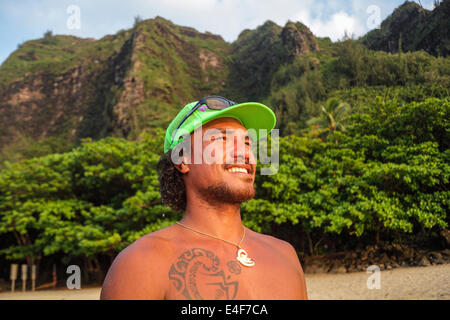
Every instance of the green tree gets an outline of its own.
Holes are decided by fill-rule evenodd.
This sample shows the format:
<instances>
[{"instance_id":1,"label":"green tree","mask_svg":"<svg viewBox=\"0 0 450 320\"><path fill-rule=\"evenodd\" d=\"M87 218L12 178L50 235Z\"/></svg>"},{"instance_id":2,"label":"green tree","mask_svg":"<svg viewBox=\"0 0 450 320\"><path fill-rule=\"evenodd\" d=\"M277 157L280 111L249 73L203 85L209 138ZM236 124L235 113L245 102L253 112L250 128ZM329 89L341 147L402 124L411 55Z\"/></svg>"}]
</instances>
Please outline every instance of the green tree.
<instances>
[{"instance_id":1,"label":"green tree","mask_svg":"<svg viewBox=\"0 0 450 320\"><path fill-rule=\"evenodd\" d=\"M15 239L14 243L10 240L2 242L1 254L12 260L25 260L30 264L38 263L44 257L59 254L69 257L79 257L98 266L100 256L114 257L120 250L141 236L174 222L180 216L161 204L159 184L155 167L162 149L163 130L156 130L152 135L142 134L139 141L127 141L123 139L108 138L95 142L86 141L79 147L68 153L51 155L10 164L0 171L0 234L5 239Z\"/></svg>"},{"instance_id":2,"label":"green tree","mask_svg":"<svg viewBox=\"0 0 450 320\"><path fill-rule=\"evenodd\" d=\"M336 98L331 98L327 100L326 104L321 106L321 114L317 117L313 118L308 121L308 124L315 127L318 132L318 136L325 137L329 135L329 133L332 137L337 130L345 132L345 128L344 124L346 119L350 112L350 107L348 103L340 101Z\"/></svg>"},{"instance_id":3,"label":"green tree","mask_svg":"<svg viewBox=\"0 0 450 320\"><path fill-rule=\"evenodd\" d=\"M450 167L448 143L449 137L450 102L446 99L429 99L423 102L400 105L395 101L380 102L367 109L365 113L356 114L350 117L346 132L336 131L334 136L338 144L307 137L288 136L280 139L280 164L278 174L257 177L257 196L243 205L243 215L247 224L259 230L270 233L274 225L287 225L298 226L297 234L306 237L297 241L307 243L306 250L312 253L324 239L334 239L330 243L346 248L352 240L355 244L363 235L367 241L379 242L383 239L402 239L402 235L424 233L428 231L448 228L450 203Z\"/></svg>"}]
</instances>

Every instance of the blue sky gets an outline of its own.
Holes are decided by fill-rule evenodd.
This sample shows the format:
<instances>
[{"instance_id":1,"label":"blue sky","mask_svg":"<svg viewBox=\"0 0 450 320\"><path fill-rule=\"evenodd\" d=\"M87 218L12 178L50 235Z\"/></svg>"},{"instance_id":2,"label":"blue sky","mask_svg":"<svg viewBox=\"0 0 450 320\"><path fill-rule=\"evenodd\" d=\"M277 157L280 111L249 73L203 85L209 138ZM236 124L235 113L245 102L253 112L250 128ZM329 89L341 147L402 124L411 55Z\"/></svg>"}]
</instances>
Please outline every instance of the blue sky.
<instances>
[{"instance_id":1,"label":"blue sky","mask_svg":"<svg viewBox=\"0 0 450 320\"><path fill-rule=\"evenodd\" d=\"M86 38L98 39L108 34L113 34L122 29L128 29L133 25L134 17L138 15L144 19L160 16L170 20L176 24L192 27L202 32L208 31L220 35L228 42L234 41L242 30L255 28L269 19L282 26L289 20L304 22L316 36L329 36L333 41L342 39L345 31L358 37L375 27L376 22L385 18L397 7L402 4L404 0L352 0L348 1L328 0L126 0L0 0L0 64L21 44L28 40L41 38L46 30L52 30L53 34L68 34ZM434 0L421 0L422 5L428 9L432 9Z\"/></svg>"}]
</instances>

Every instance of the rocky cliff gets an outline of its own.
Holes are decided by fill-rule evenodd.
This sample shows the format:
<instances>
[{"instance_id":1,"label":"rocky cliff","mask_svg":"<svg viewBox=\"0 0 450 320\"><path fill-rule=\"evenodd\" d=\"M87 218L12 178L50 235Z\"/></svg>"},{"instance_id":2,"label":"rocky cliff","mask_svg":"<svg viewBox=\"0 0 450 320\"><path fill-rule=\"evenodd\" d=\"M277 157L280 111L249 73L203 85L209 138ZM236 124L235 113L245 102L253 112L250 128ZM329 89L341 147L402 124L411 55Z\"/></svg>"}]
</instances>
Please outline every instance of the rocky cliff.
<instances>
[{"instance_id":1,"label":"rocky cliff","mask_svg":"<svg viewBox=\"0 0 450 320\"><path fill-rule=\"evenodd\" d=\"M334 43L324 38L316 38L302 22L288 22L283 28L270 20L253 30L244 30L233 43L226 42L219 36L176 25L166 19L158 18L135 22L134 27L97 40L46 33L44 37L21 44L0 67L0 164L6 159L13 160L67 150L84 138L98 139L110 135L134 139L141 131L154 127L166 127L179 108L188 102L210 94L224 95L236 101L260 101L272 106L278 117L281 130L286 123L296 130L300 118L314 113L315 103L326 96L326 81L329 77L344 85L356 70L352 65L358 53L345 43ZM424 49L435 55L446 55L449 50L449 0L444 0L431 12L408 0L381 24L381 28L372 31L358 41L372 49L394 52L400 47L403 51ZM447 72L443 61L435 61L437 71L425 71L437 79ZM429 68L428 57L421 57L419 70ZM350 69L345 71L341 64L346 62ZM387 55L384 60L393 59ZM366 58L373 57L368 52Z\"/></svg>"},{"instance_id":2,"label":"rocky cliff","mask_svg":"<svg viewBox=\"0 0 450 320\"><path fill-rule=\"evenodd\" d=\"M98 40L84 39L68 36L48 36L22 44L0 67L0 120L2 124L0 131L0 147L17 143L25 139L42 140L54 136L62 136L72 144L82 138L91 137L95 139L109 135L124 136L134 135L147 126L167 123L176 107L201 95L217 91L223 86L227 70L224 64L225 57L229 54L230 46L220 36L200 33L193 29L178 26L160 17L138 23L134 28Z\"/></svg>"},{"instance_id":3,"label":"rocky cliff","mask_svg":"<svg viewBox=\"0 0 450 320\"><path fill-rule=\"evenodd\" d=\"M254 30L244 30L232 45L232 64L230 64L230 72L228 80L227 92L236 99L245 101L264 98L269 94L272 77L282 64L290 63L299 55L313 51L319 51L319 46L315 37L307 27L300 22L294 23L289 21L283 28L271 21L266 21L265 23Z\"/></svg>"},{"instance_id":4,"label":"rocky cliff","mask_svg":"<svg viewBox=\"0 0 450 320\"><path fill-rule=\"evenodd\" d=\"M232 97L239 100L259 97L264 94L270 82L270 77L280 64L305 52L319 49L314 37L307 27L299 23L290 22L283 28L269 21L255 30L245 30L234 44L226 43L220 36L209 33L201 33L192 28L178 26L167 20L158 18L137 22L133 28L110 35L98 40L46 34L44 38L23 43L0 67L0 119L3 125L0 129L0 146L3 152L27 142L26 149L35 141L44 141L56 137L70 145L88 137L96 139L110 135L132 138L148 127L166 126L179 108L186 103L208 94L224 94L237 93ZM254 81L239 81L243 77Z\"/></svg>"},{"instance_id":5,"label":"rocky cliff","mask_svg":"<svg viewBox=\"0 0 450 320\"><path fill-rule=\"evenodd\" d=\"M399 7L387 18L382 22L379 29L375 29L371 31L361 39L362 43L370 49L384 51L394 53L398 52L399 48L403 51L413 51L424 50L433 55L449 56L450 50L450 0L445 0L440 2L436 2L436 7L431 11L425 9L415 2L407 1Z\"/></svg>"}]
</instances>

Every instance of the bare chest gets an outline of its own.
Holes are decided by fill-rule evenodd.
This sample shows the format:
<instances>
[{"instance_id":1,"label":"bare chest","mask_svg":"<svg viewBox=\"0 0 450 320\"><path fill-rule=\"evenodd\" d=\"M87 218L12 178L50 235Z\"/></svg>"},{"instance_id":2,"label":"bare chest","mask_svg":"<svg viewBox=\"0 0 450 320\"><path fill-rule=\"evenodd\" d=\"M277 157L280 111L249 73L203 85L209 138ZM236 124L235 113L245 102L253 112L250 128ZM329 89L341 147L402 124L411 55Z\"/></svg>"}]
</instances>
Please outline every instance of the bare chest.
<instances>
[{"instance_id":1,"label":"bare chest","mask_svg":"<svg viewBox=\"0 0 450 320\"><path fill-rule=\"evenodd\" d=\"M300 293L300 284L298 271L281 256L274 252L264 252L260 250L248 250L248 256L256 263L250 267L241 263L236 259L237 251L232 249L224 250L209 248L190 248L179 253L167 266L167 287L165 299L173 300L177 299L200 300L204 299L213 300L256 299L295 299Z\"/></svg>"}]
</instances>

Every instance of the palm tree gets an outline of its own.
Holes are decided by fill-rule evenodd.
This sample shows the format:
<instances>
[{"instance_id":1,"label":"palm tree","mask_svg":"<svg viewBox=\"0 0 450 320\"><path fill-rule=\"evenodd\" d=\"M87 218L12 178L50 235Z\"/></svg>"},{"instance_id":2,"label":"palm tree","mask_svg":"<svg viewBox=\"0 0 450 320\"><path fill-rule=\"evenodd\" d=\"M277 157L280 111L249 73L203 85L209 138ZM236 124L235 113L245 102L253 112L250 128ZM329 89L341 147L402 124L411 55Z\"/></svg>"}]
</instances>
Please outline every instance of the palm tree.
<instances>
[{"instance_id":1,"label":"palm tree","mask_svg":"<svg viewBox=\"0 0 450 320\"><path fill-rule=\"evenodd\" d=\"M317 131L317 136L328 136L329 134L333 135L336 131L340 131L345 132L346 130L344 124L347 116L350 111L350 106L348 103L341 101L336 98L331 98L327 100L326 104L321 106L321 114L317 117L312 118L308 122L309 126L314 126Z\"/></svg>"}]
</instances>

